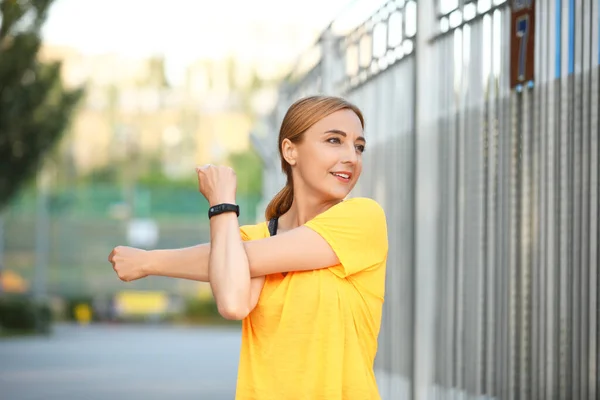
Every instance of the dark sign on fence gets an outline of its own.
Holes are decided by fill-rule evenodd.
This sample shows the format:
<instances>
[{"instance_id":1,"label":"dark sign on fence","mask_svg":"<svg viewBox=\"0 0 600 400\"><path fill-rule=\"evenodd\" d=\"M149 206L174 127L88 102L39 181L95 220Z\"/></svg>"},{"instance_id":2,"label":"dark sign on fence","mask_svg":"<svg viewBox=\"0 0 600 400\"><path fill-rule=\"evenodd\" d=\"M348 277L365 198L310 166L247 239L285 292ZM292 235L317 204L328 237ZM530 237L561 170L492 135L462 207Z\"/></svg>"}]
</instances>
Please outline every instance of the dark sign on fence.
<instances>
[{"instance_id":1,"label":"dark sign on fence","mask_svg":"<svg viewBox=\"0 0 600 400\"><path fill-rule=\"evenodd\" d=\"M534 80L534 74L535 58L534 54L535 42L535 0L511 0L511 19L510 42L511 59L510 60L510 84L511 88Z\"/></svg>"}]
</instances>

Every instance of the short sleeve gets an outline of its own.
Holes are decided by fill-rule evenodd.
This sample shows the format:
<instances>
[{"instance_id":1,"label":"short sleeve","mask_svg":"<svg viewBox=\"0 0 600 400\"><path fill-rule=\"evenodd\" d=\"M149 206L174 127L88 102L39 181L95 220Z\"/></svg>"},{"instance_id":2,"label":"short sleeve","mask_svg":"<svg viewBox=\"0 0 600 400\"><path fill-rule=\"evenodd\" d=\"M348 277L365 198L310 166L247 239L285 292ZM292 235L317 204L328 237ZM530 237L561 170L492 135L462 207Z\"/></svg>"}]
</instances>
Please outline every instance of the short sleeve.
<instances>
[{"instance_id":1,"label":"short sleeve","mask_svg":"<svg viewBox=\"0 0 600 400\"><path fill-rule=\"evenodd\" d=\"M248 228L247 226L244 226L240 227L240 234L242 241L249 241L250 239L250 238L247 232Z\"/></svg>"},{"instance_id":2,"label":"short sleeve","mask_svg":"<svg viewBox=\"0 0 600 400\"><path fill-rule=\"evenodd\" d=\"M319 234L325 239L334 251L340 261L340 265L333 268L333 272L342 277L346 277L365 270L373 269L385 264L387 258L388 248L387 227L385 214L382 208L376 201L366 198L352 198L336 205L307 222L305 225Z\"/></svg>"},{"instance_id":3,"label":"short sleeve","mask_svg":"<svg viewBox=\"0 0 600 400\"><path fill-rule=\"evenodd\" d=\"M265 223L254 225L247 225L241 226L239 230L242 241L249 241L254 240L261 239L265 237Z\"/></svg>"}]
</instances>

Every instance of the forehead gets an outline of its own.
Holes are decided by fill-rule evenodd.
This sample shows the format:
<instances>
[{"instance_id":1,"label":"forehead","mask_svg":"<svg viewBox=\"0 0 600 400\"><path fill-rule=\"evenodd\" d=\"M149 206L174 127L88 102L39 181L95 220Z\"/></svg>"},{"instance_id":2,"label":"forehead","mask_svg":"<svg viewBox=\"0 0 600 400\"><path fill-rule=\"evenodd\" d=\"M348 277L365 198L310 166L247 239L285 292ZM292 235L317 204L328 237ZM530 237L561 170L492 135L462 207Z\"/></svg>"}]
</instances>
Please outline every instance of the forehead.
<instances>
[{"instance_id":1,"label":"forehead","mask_svg":"<svg viewBox=\"0 0 600 400\"><path fill-rule=\"evenodd\" d=\"M351 110L345 109L334 112L322 119L313 125L309 130L319 134L333 129L344 131L351 136L363 136L363 130L359 117Z\"/></svg>"}]
</instances>

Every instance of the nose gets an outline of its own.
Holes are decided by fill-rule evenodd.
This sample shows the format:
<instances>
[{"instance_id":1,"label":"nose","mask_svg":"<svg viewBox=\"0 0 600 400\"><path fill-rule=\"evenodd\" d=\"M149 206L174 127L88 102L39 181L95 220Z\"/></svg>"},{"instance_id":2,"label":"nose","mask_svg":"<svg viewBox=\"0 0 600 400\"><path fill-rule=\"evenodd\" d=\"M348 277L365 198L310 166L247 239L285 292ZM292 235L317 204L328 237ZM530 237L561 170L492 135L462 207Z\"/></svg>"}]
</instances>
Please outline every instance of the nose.
<instances>
[{"instance_id":1,"label":"nose","mask_svg":"<svg viewBox=\"0 0 600 400\"><path fill-rule=\"evenodd\" d=\"M352 144L350 145L345 147L345 149L343 153L343 158L342 162L345 164L354 165L356 164L358 160L358 156L357 151L354 145Z\"/></svg>"}]
</instances>

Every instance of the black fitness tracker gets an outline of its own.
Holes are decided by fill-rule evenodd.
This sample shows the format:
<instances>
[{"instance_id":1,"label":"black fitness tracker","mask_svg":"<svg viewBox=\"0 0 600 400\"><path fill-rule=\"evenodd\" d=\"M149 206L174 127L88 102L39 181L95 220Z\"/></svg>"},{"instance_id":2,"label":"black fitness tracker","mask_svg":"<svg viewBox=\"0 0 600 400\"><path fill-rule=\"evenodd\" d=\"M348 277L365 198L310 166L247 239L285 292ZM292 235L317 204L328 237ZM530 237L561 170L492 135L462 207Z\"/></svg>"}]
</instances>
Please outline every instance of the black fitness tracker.
<instances>
[{"instance_id":1,"label":"black fitness tracker","mask_svg":"<svg viewBox=\"0 0 600 400\"><path fill-rule=\"evenodd\" d=\"M227 212L235 212L238 218L239 216L239 206L234 204L223 203L223 204L214 205L209 208L208 215L209 219L213 217L214 216Z\"/></svg>"}]
</instances>

